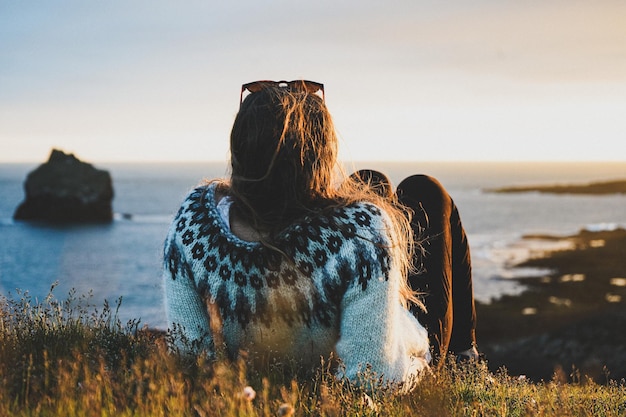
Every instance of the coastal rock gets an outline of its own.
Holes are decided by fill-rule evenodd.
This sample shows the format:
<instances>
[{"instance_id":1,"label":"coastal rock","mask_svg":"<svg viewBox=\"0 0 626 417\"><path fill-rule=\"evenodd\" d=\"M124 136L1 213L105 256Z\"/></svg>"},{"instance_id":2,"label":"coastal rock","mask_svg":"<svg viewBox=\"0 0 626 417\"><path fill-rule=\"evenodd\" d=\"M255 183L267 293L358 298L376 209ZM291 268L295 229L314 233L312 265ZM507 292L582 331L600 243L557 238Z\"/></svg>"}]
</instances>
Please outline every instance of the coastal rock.
<instances>
[{"instance_id":1,"label":"coastal rock","mask_svg":"<svg viewBox=\"0 0 626 417\"><path fill-rule=\"evenodd\" d=\"M626 335L622 330L626 325L626 312L617 310L597 313L585 319L577 321L553 332L545 333L510 341L485 345L483 350L487 355L490 367L495 370L504 367L512 375L523 374L535 381L549 381L562 371L567 379L575 380L576 376L586 376L598 383L607 383L607 378L618 381L626 379L626 354L624 350Z\"/></svg>"},{"instance_id":2,"label":"coastal rock","mask_svg":"<svg viewBox=\"0 0 626 417\"><path fill-rule=\"evenodd\" d=\"M15 220L33 220L62 223L109 222L113 219L112 200L114 195L111 176L108 171L97 169L90 164L79 160L72 154L67 154L60 150L53 149L48 161L29 173L24 183L25 199L19 206L13 215Z\"/></svg>"},{"instance_id":3,"label":"coastal rock","mask_svg":"<svg viewBox=\"0 0 626 417\"><path fill-rule=\"evenodd\" d=\"M517 265L521 268L531 267L550 271L542 276L519 277L515 279L527 289L518 295L505 295L487 304L477 303L478 328L477 335L480 350L485 354L490 370L495 371L505 367L510 375L524 375L534 381L548 381L553 379L566 382L584 381L587 376L599 384L626 379L626 323L626 287L622 278L626 269L626 228L616 228L612 230L591 231L585 230L570 236L545 236L551 240L566 240L575 244L567 249L548 250ZM524 313L532 309L532 314Z\"/></svg>"}]
</instances>

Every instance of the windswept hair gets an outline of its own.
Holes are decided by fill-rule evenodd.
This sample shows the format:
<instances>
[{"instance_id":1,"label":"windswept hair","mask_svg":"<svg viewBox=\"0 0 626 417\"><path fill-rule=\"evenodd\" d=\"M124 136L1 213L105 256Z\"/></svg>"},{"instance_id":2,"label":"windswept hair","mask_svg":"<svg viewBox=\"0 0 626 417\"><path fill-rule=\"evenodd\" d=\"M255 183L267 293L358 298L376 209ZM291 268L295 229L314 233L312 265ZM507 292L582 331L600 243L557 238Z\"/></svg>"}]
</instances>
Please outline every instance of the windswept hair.
<instances>
[{"instance_id":1,"label":"windswept hair","mask_svg":"<svg viewBox=\"0 0 626 417\"><path fill-rule=\"evenodd\" d=\"M296 220L306 215L359 202L370 202L383 209L389 216L391 229L389 233L393 240L391 251L406 277L412 267L412 261L416 246L410 225L410 212L395 199L392 193L381 193L379 189L357 176L347 176L337 162L338 140L330 113L322 99L314 94L269 86L246 97L235 119L230 138L231 162L231 182L221 184L220 190L233 199L233 210L263 237L262 243L274 250L273 238ZM419 303L405 278L402 284L402 294L405 301Z\"/></svg>"}]
</instances>

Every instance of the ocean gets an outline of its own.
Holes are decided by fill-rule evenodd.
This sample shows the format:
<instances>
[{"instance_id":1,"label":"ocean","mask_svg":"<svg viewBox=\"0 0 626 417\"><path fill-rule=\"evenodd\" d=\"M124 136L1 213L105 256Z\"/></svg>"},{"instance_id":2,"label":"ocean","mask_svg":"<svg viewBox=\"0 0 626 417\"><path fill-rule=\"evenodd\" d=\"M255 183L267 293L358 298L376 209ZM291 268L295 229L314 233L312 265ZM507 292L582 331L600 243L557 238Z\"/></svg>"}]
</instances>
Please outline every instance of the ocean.
<instances>
[{"instance_id":1,"label":"ocean","mask_svg":"<svg viewBox=\"0 0 626 417\"><path fill-rule=\"evenodd\" d=\"M23 183L27 174L39 164L0 164L0 295L16 299L26 293L34 299L42 300L55 282L54 296L63 301L72 290L78 295L90 295L91 303L101 310L104 300L114 305L121 296L120 321L140 319L142 324L157 328L166 327L161 286L162 245L170 222L187 192L205 178L227 177L226 163L131 164L95 164L111 173L115 192L114 204L115 220L109 225L58 226L12 221L13 212L24 198ZM516 276L546 273L538 270L521 270L513 267L515 263L547 247L538 241L522 241L522 235L538 233L561 235L575 234L582 229L608 229L626 225L626 195L599 196L553 195L535 193L497 194L486 191L499 186L575 183L626 178L626 163L554 163L416 162L410 163L362 162L346 164L346 169L372 168L386 172L395 184L409 174L424 173L437 177L448 190L459 208L471 248L476 299L486 302L503 294L516 294L522 287L510 279Z\"/></svg>"}]
</instances>

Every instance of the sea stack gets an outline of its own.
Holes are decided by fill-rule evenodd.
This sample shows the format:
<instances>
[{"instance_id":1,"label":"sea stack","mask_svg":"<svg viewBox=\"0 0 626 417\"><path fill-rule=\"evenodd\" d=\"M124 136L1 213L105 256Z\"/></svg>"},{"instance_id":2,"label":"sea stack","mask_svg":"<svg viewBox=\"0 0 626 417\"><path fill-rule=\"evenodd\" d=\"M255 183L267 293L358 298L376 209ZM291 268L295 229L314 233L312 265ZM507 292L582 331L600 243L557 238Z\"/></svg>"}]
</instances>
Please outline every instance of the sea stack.
<instances>
[{"instance_id":1,"label":"sea stack","mask_svg":"<svg viewBox=\"0 0 626 417\"><path fill-rule=\"evenodd\" d=\"M16 220L42 221L54 223L94 223L111 222L113 218L112 201L114 195L111 176L108 171L97 169L90 164L79 160L72 154L67 154L60 150L53 148L48 161L29 173L24 183L25 199L19 206L13 215Z\"/></svg>"}]
</instances>

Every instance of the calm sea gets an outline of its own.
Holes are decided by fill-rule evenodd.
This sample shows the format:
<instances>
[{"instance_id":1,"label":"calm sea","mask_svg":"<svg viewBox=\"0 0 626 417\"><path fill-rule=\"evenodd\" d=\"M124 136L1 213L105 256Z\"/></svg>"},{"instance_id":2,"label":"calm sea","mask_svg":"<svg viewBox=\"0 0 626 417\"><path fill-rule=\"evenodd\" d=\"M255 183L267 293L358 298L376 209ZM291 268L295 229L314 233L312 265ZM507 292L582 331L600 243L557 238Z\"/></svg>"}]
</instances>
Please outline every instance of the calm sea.
<instances>
[{"instance_id":1,"label":"calm sea","mask_svg":"<svg viewBox=\"0 0 626 417\"><path fill-rule=\"evenodd\" d=\"M122 321L139 318L143 324L163 328L165 324L160 275L162 244L171 219L188 190L205 178L226 177L226 163L188 164L109 164L97 166L111 172L115 188L114 209L116 216L113 224L65 227L14 222L11 215L23 198L23 182L28 172L36 168L37 164L0 164L0 294L18 299L18 291L28 291L32 297L41 299L47 295L52 284L58 282L54 295L63 300L72 288L79 294L93 293L91 302L100 307L105 299L112 303L122 296L120 315ZM539 249L536 242L522 243L520 237L529 233L572 234L583 228L611 228L619 225L626 226L626 195L602 196L544 195L537 193L507 194L491 194L484 189L508 185L573 183L626 178L626 163L450 163L416 162L412 163L360 163L347 165L351 169L367 167L386 171L395 183L411 173L426 173L436 176L448 189L458 206L467 232L472 252L476 298L485 301L505 293L516 293L521 289L508 278L521 274L542 272L511 269L512 264ZM129 220L123 214L133 215Z\"/></svg>"}]
</instances>

